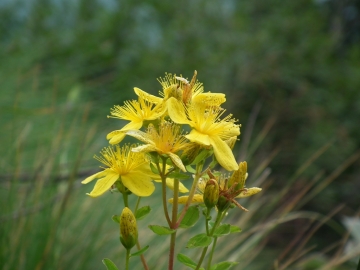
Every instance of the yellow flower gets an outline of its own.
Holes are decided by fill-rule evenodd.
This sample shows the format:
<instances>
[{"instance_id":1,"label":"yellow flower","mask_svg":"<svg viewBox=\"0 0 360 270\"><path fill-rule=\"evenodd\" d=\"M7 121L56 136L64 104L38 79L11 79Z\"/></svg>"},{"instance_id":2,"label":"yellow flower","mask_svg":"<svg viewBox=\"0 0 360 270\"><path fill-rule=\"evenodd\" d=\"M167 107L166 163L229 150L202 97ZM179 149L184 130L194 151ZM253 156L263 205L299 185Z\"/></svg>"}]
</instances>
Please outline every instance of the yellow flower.
<instances>
[{"instance_id":1,"label":"yellow flower","mask_svg":"<svg viewBox=\"0 0 360 270\"><path fill-rule=\"evenodd\" d=\"M161 105L156 105L146 100L144 96L140 93L138 100L126 101L124 105L120 106L116 105L111 111L112 116L108 116L108 118L114 118L131 121L121 129L110 132L107 136L110 144L116 144L122 141L125 136L125 132L129 130L139 129L142 127L145 120L153 120L157 119L163 115L165 111L166 107Z\"/></svg>"},{"instance_id":2,"label":"yellow flower","mask_svg":"<svg viewBox=\"0 0 360 270\"><path fill-rule=\"evenodd\" d=\"M185 139L180 132L180 127L171 122L163 121L159 127L159 133L156 129L152 124L149 125L146 133L138 130L131 130L126 132L127 135L134 137L143 142L147 144L141 145L137 147L132 149L133 152L156 152L162 155L168 155L172 161L175 166L179 168L183 171L186 171L185 167L182 162L179 156L178 157L178 152L182 150L188 146L188 142Z\"/></svg>"},{"instance_id":3,"label":"yellow flower","mask_svg":"<svg viewBox=\"0 0 360 270\"><path fill-rule=\"evenodd\" d=\"M187 105L192 103L205 102L209 106L219 106L226 101L225 94L221 93L204 93L203 84L196 80L197 72L195 71L192 79L190 82L183 77L179 77L175 75L166 73L165 78L159 78L158 80L161 85L163 89L159 94L162 98L151 95L138 88L134 88L135 93L139 96L142 96L148 101L155 104L166 104L169 98L173 97L179 102L181 102Z\"/></svg>"},{"instance_id":4,"label":"yellow flower","mask_svg":"<svg viewBox=\"0 0 360 270\"><path fill-rule=\"evenodd\" d=\"M117 181L121 181L124 186L137 196L148 196L152 194L155 188L152 180L154 175L151 171L149 164L149 161L143 153L135 153L130 150L136 145L126 145L121 148L118 145L114 147L105 147L101 152L101 157L97 156L93 157L108 167L103 169L104 170L88 177L80 183L87 184L95 179L99 178L96 183L92 191L88 195L92 197L96 197L101 195L108 190Z\"/></svg>"},{"instance_id":5,"label":"yellow flower","mask_svg":"<svg viewBox=\"0 0 360 270\"><path fill-rule=\"evenodd\" d=\"M181 104L174 98L170 98L168 101L168 113L170 117L175 123L182 124L189 124L192 128L191 132L184 137L191 141L206 146L212 146L216 159L222 167L229 171L238 170L238 165L230 147L225 141L240 134L240 125L235 124L235 120L231 118L233 116L228 114L224 119L220 119L225 110L219 107L208 107L206 103L195 103L188 107L186 107Z\"/></svg>"}]
</instances>

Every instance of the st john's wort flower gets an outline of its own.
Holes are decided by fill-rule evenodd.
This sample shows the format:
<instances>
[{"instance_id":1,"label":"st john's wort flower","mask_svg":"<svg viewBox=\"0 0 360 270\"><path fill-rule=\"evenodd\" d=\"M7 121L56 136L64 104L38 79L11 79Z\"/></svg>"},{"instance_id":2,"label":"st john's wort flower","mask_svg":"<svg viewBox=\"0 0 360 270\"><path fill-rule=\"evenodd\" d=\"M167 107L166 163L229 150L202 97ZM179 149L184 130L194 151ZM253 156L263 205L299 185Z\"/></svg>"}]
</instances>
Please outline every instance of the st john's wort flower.
<instances>
[{"instance_id":1,"label":"st john's wort flower","mask_svg":"<svg viewBox=\"0 0 360 270\"><path fill-rule=\"evenodd\" d=\"M96 179L98 179L92 191L88 195L92 197L96 197L101 195L108 190L114 185L116 181L121 181L122 184L133 193L138 196L148 196L152 194L155 188L152 180L154 176L149 166L150 162L144 153L135 153L130 150L136 146L134 145L126 145L120 148L118 145L106 147L101 151L101 156L93 157L105 165L102 171L88 177L82 181L82 184L86 184Z\"/></svg>"}]
</instances>

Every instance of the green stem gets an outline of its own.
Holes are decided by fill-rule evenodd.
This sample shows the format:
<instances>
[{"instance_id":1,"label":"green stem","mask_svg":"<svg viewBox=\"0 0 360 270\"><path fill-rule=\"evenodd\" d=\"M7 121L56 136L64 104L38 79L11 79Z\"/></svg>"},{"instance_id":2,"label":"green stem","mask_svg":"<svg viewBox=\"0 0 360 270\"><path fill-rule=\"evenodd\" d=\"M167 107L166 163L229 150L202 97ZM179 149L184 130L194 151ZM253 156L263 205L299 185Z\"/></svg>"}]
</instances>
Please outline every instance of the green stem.
<instances>
[{"instance_id":1,"label":"green stem","mask_svg":"<svg viewBox=\"0 0 360 270\"><path fill-rule=\"evenodd\" d=\"M215 222L213 227L208 235L208 236L212 237L213 233L220 223L223 217L224 217L223 212L218 212L217 215ZM202 255L201 253L200 259L195 270L198 270L200 267L205 257L206 253L208 249L208 245L207 247L203 248Z\"/></svg>"},{"instance_id":2,"label":"green stem","mask_svg":"<svg viewBox=\"0 0 360 270\"><path fill-rule=\"evenodd\" d=\"M195 193L198 182L202 174L203 162L201 162L196 165L196 171L192 186L189 194L188 199L182 211L176 224L176 226L177 228L180 224L185 215L187 210L189 207L190 203L191 203Z\"/></svg>"},{"instance_id":3,"label":"green stem","mask_svg":"<svg viewBox=\"0 0 360 270\"><path fill-rule=\"evenodd\" d=\"M140 255L141 261L145 270L149 270L149 268L145 259L144 254L142 254ZM141 246L140 245L139 240L137 240L136 245L138 250L141 250Z\"/></svg>"},{"instance_id":4,"label":"green stem","mask_svg":"<svg viewBox=\"0 0 360 270\"><path fill-rule=\"evenodd\" d=\"M145 259L144 254L141 254L140 257L142 263L145 270L149 270L149 268ZM135 214L137 210L138 210L141 198L140 195L137 199L137 200L134 212ZM139 240L137 240L136 245L138 250L141 250L141 244L140 246Z\"/></svg>"},{"instance_id":5,"label":"green stem","mask_svg":"<svg viewBox=\"0 0 360 270\"><path fill-rule=\"evenodd\" d=\"M125 207L129 207L128 204L128 195L125 191L123 194L123 199Z\"/></svg>"},{"instance_id":6,"label":"green stem","mask_svg":"<svg viewBox=\"0 0 360 270\"><path fill-rule=\"evenodd\" d=\"M176 236L176 232L177 226L176 228L177 220L178 207L179 187L179 181L178 179L174 179L174 193L173 198L172 217L172 222L170 228L175 230L176 231L172 234L171 235L170 245L169 258L169 262L168 269L171 270L173 269L174 261L175 250Z\"/></svg>"},{"instance_id":7,"label":"green stem","mask_svg":"<svg viewBox=\"0 0 360 270\"><path fill-rule=\"evenodd\" d=\"M160 175L162 182L162 200L163 208L166 219L169 226L172 224L170 219L167 207L166 192L166 174L165 176L166 170L166 160L164 159L162 159L163 164L161 169L159 163L156 163L157 168L160 174Z\"/></svg>"},{"instance_id":8,"label":"green stem","mask_svg":"<svg viewBox=\"0 0 360 270\"><path fill-rule=\"evenodd\" d=\"M209 224L208 224L210 220L210 216L211 208L207 208L206 217L206 222L205 220L206 224L205 222L206 232L208 236L210 232L209 231Z\"/></svg>"},{"instance_id":9,"label":"green stem","mask_svg":"<svg viewBox=\"0 0 360 270\"><path fill-rule=\"evenodd\" d=\"M205 269L210 270L212 260L213 256L217 241L218 238L216 237L214 237L214 241L213 243L211 252L209 256L207 267L207 268Z\"/></svg>"},{"instance_id":10,"label":"green stem","mask_svg":"<svg viewBox=\"0 0 360 270\"><path fill-rule=\"evenodd\" d=\"M129 265L130 253L130 249L127 249L126 254L126 263L125 267L127 267L124 269L129 270Z\"/></svg>"},{"instance_id":11,"label":"green stem","mask_svg":"<svg viewBox=\"0 0 360 270\"><path fill-rule=\"evenodd\" d=\"M138 209L140 202L141 198L142 197L138 196L134 211L135 214Z\"/></svg>"}]
</instances>

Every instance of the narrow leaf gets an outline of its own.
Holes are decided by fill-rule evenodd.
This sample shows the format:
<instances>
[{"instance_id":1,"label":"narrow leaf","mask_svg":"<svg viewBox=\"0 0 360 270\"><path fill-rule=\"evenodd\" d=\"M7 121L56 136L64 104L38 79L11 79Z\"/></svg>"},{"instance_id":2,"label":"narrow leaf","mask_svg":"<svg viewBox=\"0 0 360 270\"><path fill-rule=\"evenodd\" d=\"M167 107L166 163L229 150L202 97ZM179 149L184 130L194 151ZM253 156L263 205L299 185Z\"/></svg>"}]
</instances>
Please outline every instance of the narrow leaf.
<instances>
[{"instance_id":1,"label":"narrow leaf","mask_svg":"<svg viewBox=\"0 0 360 270\"><path fill-rule=\"evenodd\" d=\"M162 235L166 235L171 234L175 232L176 231L167 227L156 225L150 225L148 226L155 234Z\"/></svg>"},{"instance_id":2,"label":"narrow leaf","mask_svg":"<svg viewBox=\"0 0 360 270\"><path fill-rule=\"evenodd\" d=\"M188 228L194 226L198 220L200 215L199 212L199 210L197 206L192 206L190 207L189 207L185 215L180 224L180 227L183 228Z\"/></svg>"},{"instance_id":3,"label":"narrow leaf","mask_svg":"<svg viewBox=\"0 0 360 270\"><path fill-rule=\"evenodd\" d=\"M169 174L168 173L167 178L178 179L188 179L189 177L189 175L177 172L173 172Z\"/></svg>"},{"instance_id":4,"label":"narrow leaf","mask_svg":"<svg viewBox=\"0 0 360 270\"><path fill-rule=\"evenodd\" d=\"M237 233L242 231L242 229L237 226L231 225L230 228L230 234L233 233Z\"/></svg>"},{"instance_id":5,"label":"narrow leaf","mask_svg":"<svg viewBox=\"0 0 360 270\"><path fill-rule=\"evenodd\" d=\"M102 260L103 264L106 266L107 270L118 270L118 269L114 263L109 259L106 258Z\"/></svg>"},{"instance_id":6,"label":"narrow leaf","mask_svg":"<svg viewBox=\"0 0 360 270\"><path fill-rule=\"evenodd\" d=\"M186 168L187 171L194 174L196 173L196 171L191 165L187 165Z\"/></svg>"},{"instance_id":7,"label":"narrow leaf","mask_svg":"<svg viewBox=\"0 0 360 270\"><path fill-rule=\"evenodd\" d=\"M209 150L204 149L204 151L203 149L191 164L192 165L198 164L201 161L203 161L209 157Z\"/></svg>"},{"instance_id":8,"label":"narrow leaf","mask_svg":"<svg viewBox=\"0 0 360 270\"><path fill-rule=\"evenodd\" d=\"M129 256L131 257L138 256L144 253L149 247L150 246L145 246L145 247L134 253Z\"/></svg>"},{"instance_id":9,"label":"narrow leaf","mask_svg":"<svg viewBox=\"0 0 360 270\"><path fill-rule=\"evenodd\" d=\"M192 260L190 258L183 254L179 253L177 256L177 260L181 263L193 269L196 269L197 264Z\"/></svg>"},{"instance_id":10,"label":"narrow leaf","mask_svg":"<svg viewBox=\"0 0 360 270\"><path fill-rule=\"evenodd\" d=\"M152 172L156 174L159 174L159 171L158 170L153 163L150 163L150 167Z\"/></svg>"},{"instance_id":11,"label":"narrow leaf","mask_svg":"<svg viewBox=\"0 0 360 270\"><path fill-rule=\"evenodd\" d=\"M205 247L210 245L212 241L212 237L210 237L203 233L204 234L200 234L193 237L189 240L186 247L188 248Z\"/></svg>"},{"instance_id":12,"label":"narrow leaf","mask_svg":"<svg viewBox=\"0 0 360 270\"><path fill-rule=\"evenodd\" d=\"M118 215L113 215L112 218L113 221L117 223L120 223L120 216Z\"/></svg>"},{"instance_id":13,"label":"narrow leaf","mask_svg":"<svg viewBox=\"0 0 360 270\"><path fill-rule=\"evenodd\" d=\"M220 236L228 235L230 232L230 224L223 224L221 225L215 229L213 236L219 237Z\"/></svg>"},{"instance_id":14,"label":"narrow leaf","mask_svg":"<svg viewBox=\"0 0 360 270\"><path fill-rule=\"evenodd\" d=\"M208 223L210 230L214 225L215 223L213 221L209 221Z\"/></svg>"},{"instance_id":15,"label":"narrow leaf","mask_svg":"<svg viewBox=\"0 0 360 270\"><path fill-rule=\"evenodd\" d=\"M145 206L140 208L136 211L135 216L137 220L141 220L150 213L151 209L149 206Z\"/></svg>"},{"instance_id":16,"label":"narrow leaf","mask_svg":"<svg viewBox=\"0 0 360 270\"><path fill-rule=\"evenodd\" d=\"M238 262L232 262L224 261L226 262L221 262L212 266L211 269L212 270L227 270L231 268L233 266L238 264Z\"/></svg>"}]
</instances>

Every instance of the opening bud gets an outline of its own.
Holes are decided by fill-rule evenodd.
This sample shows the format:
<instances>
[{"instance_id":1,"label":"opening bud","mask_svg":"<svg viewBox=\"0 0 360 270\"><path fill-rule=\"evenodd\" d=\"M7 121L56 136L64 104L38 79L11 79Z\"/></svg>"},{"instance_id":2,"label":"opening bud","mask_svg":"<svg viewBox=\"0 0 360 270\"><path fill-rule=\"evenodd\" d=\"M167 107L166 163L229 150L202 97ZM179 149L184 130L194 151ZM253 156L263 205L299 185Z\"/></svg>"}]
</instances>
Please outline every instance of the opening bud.
<instances>
[{"instance_id":1,"label":"opening bud","mask_svg":"<svg viewBox=\"0 0 360 270\"><path fill-rule=\"evenodd\" d=\"M130 249L136 244L138 237L138 231L136 221L136 219L131 210L127 207L125 207L122 212L121 216L120 217L120 238L121 242L126 249Z\"/></svg>"},{"instance_id":2,"label":"opening bud","mask_svg":"<svg viewBox=\"0 0 360 270\"><path fill-rule=\"evenodd\" d=\"M216 180L212 179L211 179L207 181L204 192L203 199L205 204L208 208L212 208L218 203L219 195L219 186Z\"/></svg>"}]
</instances>

